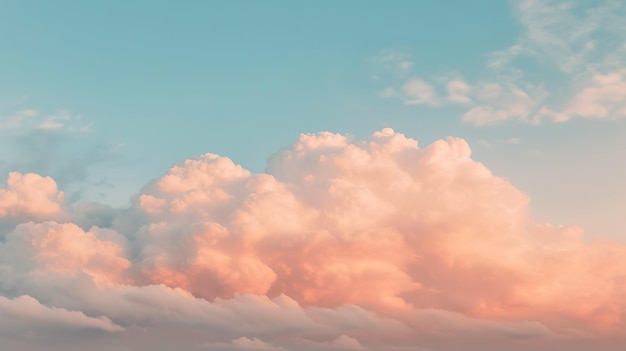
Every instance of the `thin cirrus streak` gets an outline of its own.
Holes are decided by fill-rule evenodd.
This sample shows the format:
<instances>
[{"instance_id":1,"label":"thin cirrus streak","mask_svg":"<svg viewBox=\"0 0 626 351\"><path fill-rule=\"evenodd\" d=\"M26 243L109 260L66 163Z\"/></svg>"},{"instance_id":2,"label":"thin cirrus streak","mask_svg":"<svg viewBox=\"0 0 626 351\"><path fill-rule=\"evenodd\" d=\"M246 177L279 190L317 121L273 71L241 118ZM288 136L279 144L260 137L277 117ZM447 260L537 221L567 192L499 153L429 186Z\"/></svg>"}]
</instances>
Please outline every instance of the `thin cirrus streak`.
<instances>
[{"instance_id":1,"label":"thin cirrus streak","mask_svg":"<svg viewBox=\"0 0 626 351\"><path fill-rule=\"evenodd\" d=\"M52 179L34 174L10 173L6 186L0 190L0 229L4 230L0 251L0 316L0 331L0 339L15 350L31 350L33 344L70 350L88 346L95 350L117 348L166 350L183 345L184 349L225 350L426 350L491 349L554 349L559 345L589 345L623 339L626 300L626 247L606 240L585 240L581 228L538 223L529 218L529 197L470 157L471 151L464 139L447 138L420 149L416 141L386 128L363 140L331 133L304 134L269 160L266 174L253 174L224 157L208 153L172 167L166 175L147 184L133 199L129 209L114 209L95 203L69 204ZM61 326L50 333L50 325Z\"/></svg>"}]
</instances>

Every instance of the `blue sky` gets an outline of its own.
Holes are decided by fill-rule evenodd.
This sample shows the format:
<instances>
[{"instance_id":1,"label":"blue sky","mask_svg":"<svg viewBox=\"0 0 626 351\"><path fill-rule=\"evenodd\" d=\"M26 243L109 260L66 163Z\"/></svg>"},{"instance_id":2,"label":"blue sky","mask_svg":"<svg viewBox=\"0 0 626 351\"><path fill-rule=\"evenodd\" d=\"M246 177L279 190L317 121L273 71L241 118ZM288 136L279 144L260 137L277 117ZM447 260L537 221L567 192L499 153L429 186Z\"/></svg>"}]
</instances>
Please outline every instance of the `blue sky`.
<instances>
[{"instance_id":1,"label":"blue sky","mask_svg":"<svg viewBox=\"0 0 626 351\"><path fill-rule=\"evenodd\" d=\"M224 155L254 172L263 172L267 158L293 141L301 133L327 130L361 137L387 126L419 140L422 146L449 135L465 138L473 148L473 157L532 196L532 209L540 219L586 226L591 233L608 232L615 236L624 232L623 209L626 205L624 157L626 126L618 117L584 118L573 117L558 124L549 116L532 123L543 103L556 112L587 85L593 75L619 71L617 62L626 57L617 43L621 29L597 19L609 12L618 17L623 10L598 10L595 20L586 5L561 10L527 11L521 3L485 1L394 2L385 7L376 2L350 1L301 4L280 1L251 3L190 1L177 4L163 1L136 2L2 1L0 15L0 117L6 120L22 110L32 110L42 122L50 116L63 116L64 128L45 130L23 126L2 129L2 171L31 171L52 175L74 199L91 199L122 206L145 183L183 159L208 152ZM503 95L497 98L507 111L522 103L522 114L505 115L502 120L478 122L462 118L470 108L446 100L446 85L457 78L475 91L489 83L522 91L534 102L514 101ZM414 78L432 87L440 101L411 103L401 90ZM539 23L551 11L559 13L554 22ZM588 42L594 42L594 51L584 50Z\"/></svg>"}]
</instances>

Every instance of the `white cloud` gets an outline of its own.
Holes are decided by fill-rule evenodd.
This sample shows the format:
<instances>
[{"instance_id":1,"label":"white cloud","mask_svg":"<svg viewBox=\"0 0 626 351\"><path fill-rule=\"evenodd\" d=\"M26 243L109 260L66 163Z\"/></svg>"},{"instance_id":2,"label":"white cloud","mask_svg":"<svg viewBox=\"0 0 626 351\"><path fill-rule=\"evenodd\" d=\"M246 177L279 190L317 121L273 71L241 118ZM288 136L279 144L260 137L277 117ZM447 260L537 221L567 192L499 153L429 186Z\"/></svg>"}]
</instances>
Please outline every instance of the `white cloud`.
<instances>
[{"instance_id":1,"label":"white cloud","mask_svg":"<svg viewBox=\"0 0 626 351\"><path fill-rule=\"evenodd\" d=\"M398 51L388 50L383 51L373 58L375 65L381 68L385 71L391 72L395 75L400 78L405 77L410 74L410 72L414 64L410 59L409 55Z\"/></svg>"},{"instance_id":2,"label":"white cloud","mask_svg":"<svg viewBox=\"0 0 626 351\"><path fill-rule=\"evenodd\" d=\"M404 94L404 102L407 104L413 104L418 105L422 104L433 105L438 105L438 99L437 94L434 87L430 84L418 78L412 78L402 87Z\"/></svg>"},{"instance_id":3,"label":"white cloud","mask_svg":"<svg viewBox=\"0 0 626 351\"><path fill-rule=\"evenodd\" d=\"M508 59L512 60L519 55L530 55L542 60L548 59L558 68L567 73L586 73L593 69L599 70L614 69L615 65L622 66L626 63L623 48L625 40L626 28L623 21L626 16L626 9L623 2L607 0L594 2L576 1L548 1L524 0L516 3L515 10L518 17L525 30L519 41L508 50Z\"/></svg>"},{"instance_id":4,"label":"white cloud","mask_svg":"<svg viewBox=\"0 0 626 351\"><path fill-rule=\"evenodd\" d=\"M447 83L447 88L448 94L447 99L452 102L462 104L469 103L471 100L468 95L471 89L468 84L461 80L452 80Z\"/></svg>"},{"instance_id":5,"label":"white cloud","mask_svg":"<svg viewBox=\"0 0 626 351\"><path fill-rule=\"evenodd\" d=\"M72 112L64 110L53 114L41 115L36 111L32 109L22 109L6 117L0 119L0 130L5 129L15 129L38 130L46 132L56 132L61 131L85 133L90 132L93 126L93 122L85 124L80 115L71 113Z\"/></svg>"},{"instance_id":6,"label":"white cloud","mask_svg":"<svg viewBox=\"0 0 626 351\"><path fill-rule=\"evenodd\" d=\"M562 112L555 113L551 116L555 121L560 122L568 120L575 117L594 118L610 118L614 119L626 117L626 79L625 81L626 70L622 70L605 74L594 74L591 78L591 82L572 98L566 105Z\"/></svg>"}]
</instances>

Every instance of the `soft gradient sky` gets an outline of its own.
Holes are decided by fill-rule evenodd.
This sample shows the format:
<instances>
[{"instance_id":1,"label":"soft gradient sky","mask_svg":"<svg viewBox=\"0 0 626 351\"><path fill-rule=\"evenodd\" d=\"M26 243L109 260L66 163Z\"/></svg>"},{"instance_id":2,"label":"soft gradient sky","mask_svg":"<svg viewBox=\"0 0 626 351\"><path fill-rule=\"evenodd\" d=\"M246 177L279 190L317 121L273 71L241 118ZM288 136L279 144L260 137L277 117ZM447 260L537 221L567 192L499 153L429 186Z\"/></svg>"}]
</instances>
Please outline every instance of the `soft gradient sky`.
<instances>
[{"instance_id":1,"label":"soft gradient sky","mask_svg":"<svg viewBox=\"0 0 626 351\"><path fill-rule=\"evenodd\" d=\"M0 264L0 341L15 350L36 350L47 344L62 350L101 349L155 350L177 348L220 350L456 350L462 345L478 350L579 349L617 350L626 324L626 266L626 177L626 4L620 1L325 1L319 2L257 1L0 1L0 185Z\"/></svg>"}]
</instances>

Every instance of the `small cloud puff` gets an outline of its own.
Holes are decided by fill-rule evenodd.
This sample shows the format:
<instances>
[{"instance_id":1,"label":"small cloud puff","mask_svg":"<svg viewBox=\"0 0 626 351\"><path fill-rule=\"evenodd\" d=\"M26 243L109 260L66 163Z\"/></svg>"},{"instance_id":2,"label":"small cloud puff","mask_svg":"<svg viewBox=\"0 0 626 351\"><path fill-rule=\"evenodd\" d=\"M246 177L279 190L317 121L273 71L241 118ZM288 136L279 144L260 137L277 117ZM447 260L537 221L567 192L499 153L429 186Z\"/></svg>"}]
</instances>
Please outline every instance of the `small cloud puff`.
<instances>
[{"instance_id":1,"label":"small cloud puff","mask_svg":"<svg viewBox=\"0 0 626 351\"><path fill-rule=\"evenodd\" d=\"M51 177L43 177L34 173L23 174L15 172L10 172L5 187L0 188L0 218L5 217L34 218L33 219L51 218L60 213L65 202L65 197L63 192L58 190L56 183Z\"/></svg>"}]
</instances>

